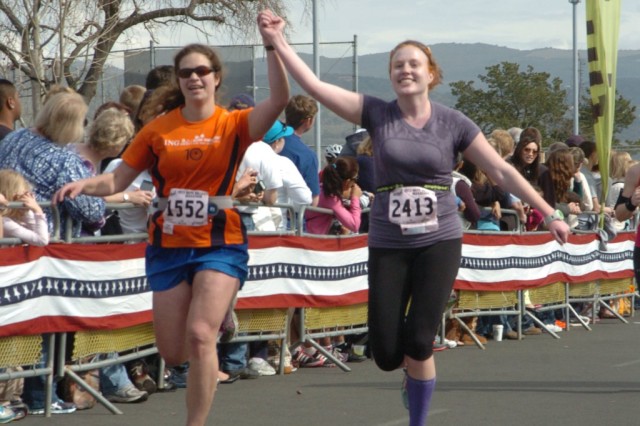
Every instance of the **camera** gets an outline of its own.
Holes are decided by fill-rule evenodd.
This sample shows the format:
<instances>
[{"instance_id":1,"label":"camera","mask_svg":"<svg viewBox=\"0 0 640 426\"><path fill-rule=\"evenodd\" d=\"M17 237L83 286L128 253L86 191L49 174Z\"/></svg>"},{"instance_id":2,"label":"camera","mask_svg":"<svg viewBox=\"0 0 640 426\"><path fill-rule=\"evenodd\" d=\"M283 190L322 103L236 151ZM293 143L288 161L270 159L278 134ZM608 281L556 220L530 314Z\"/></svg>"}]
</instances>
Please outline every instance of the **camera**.
<instances>
[{"instance_id":1,"label":"camera","mask_svg":"<svg viewBox=\"0 0 640 426\"><path fill-rule=\"evenodd\" d=\"M257 195L263 192L264 192L265 188L266 188L264 182L261 180L257 182L253 190L253 193Z\"/></svg>"}]
</instances>

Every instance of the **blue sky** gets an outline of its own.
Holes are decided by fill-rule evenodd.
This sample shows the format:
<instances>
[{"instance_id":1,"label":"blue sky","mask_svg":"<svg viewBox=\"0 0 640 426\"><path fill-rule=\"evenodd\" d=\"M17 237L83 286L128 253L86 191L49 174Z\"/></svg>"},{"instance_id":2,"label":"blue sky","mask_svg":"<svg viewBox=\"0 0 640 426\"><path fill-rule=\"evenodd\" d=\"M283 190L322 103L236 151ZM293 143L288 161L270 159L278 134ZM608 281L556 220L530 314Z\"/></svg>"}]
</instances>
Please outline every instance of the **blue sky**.
<instances>
[{"instance_id":1,"label":"blue sky","mask_svg":"<svg viewBox=\"0 0 640 426\"><path fill-rule=\"evenodd\" d=\"M481 42L519 49L530 49L548 47L572 49L572 21L573 5L567 0L396 0L389 1L370 0L318 0L319 39L324 42L353 41L354 34L358 36L358 49L360 54L387 52L398 42L411 38L430 44L454 42L461 43ZM640 49L640 31L636 30L640 19L640 0L620 0L622 5L619 45L621 49ZM290 42L312 42L311 7L305 11L300 0L291 0L291 12L289 16ZM214 44L252 43L256 41L255 35L245 40L231 41L218 34L205 41L188 30L172 31L172 36L161 41L169 45L181 45L194 41L207 42ZM582 49L586 47L585 22L585 0L581 0L577 7L578 15L578 47Z\"/></svg>"}]
</instances>

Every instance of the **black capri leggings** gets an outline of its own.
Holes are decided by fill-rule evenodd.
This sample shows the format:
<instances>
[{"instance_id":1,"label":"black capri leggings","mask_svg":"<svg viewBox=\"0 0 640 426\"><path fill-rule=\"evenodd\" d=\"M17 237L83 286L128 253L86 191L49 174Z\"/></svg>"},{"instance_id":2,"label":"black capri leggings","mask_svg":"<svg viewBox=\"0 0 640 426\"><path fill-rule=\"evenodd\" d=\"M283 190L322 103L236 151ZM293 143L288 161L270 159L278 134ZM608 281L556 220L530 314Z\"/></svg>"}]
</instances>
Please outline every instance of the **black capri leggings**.
<instances>
[{"instance_id":1,"label":"black capri leggings","mask_svg":"<svg viewBox=\"0 0 640 426\"><path fill-rule=\"evenodd\" d=\"M433 355L433 342L456 277L460 265L461 253L461 238L439 242L428 247L401 249L370 248L368 264L369 272L369 316L368 320L371 349L375 362L382 370L391 371L401 367L405 355L417 360L426 360Z\"/></svg>"}]
</instances>

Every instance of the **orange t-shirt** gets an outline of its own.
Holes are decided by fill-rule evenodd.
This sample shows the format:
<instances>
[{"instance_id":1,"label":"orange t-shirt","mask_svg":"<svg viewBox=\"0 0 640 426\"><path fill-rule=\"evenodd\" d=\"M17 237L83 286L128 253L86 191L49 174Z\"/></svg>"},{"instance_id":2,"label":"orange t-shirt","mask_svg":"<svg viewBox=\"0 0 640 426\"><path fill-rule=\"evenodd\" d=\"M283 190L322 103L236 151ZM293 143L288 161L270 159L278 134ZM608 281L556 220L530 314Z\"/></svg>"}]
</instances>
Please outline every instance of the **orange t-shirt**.
<instances>
[{"instance_id":1,"label":"orange t-shirt","mask_svg":"<svg viewBox=\"0 0 640 426\"><path fill-rule=\"evenodd\" d=\"M179 108L173 110L147 124L138 134L122 156L124 163L137 170L149 170L159 197L168 197L172 188L205 191L211 196L231 195L238 167L248 146L253 142L249 135L248 116L251 109L229 112L220 107L216 107L213 116L198 122L189 122L184 119ZM170 231L163 232L164 217L161 210L153 214L149 226L149 236L151 245L169 248L180 247L206 247L247 243L246 231L236 209L226 209L218 212L215 216L209 215L207 224L200 226L175 225Z\"/></svg>"}]
</instances>

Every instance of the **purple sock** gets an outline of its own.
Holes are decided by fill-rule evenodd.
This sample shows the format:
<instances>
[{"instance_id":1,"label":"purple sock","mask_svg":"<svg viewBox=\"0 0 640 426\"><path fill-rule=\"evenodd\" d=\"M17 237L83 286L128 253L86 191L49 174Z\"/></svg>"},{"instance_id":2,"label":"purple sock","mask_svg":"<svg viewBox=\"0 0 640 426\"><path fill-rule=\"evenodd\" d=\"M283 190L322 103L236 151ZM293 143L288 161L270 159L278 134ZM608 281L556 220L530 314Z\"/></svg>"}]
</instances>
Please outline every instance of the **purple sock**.
<instances>
[{"instance_id":1,"label":"purple sock","mask_svg":"<svg viewBox=\"0 0 640 426\"><path fill-rule=\"evenodd\" d=\"M436 380L435 378L428 380L419 380L407 376L407 389L409 404L410 426L422 426L426 425L430 402L435 388Z\"/></svg>"}]
</instances>

